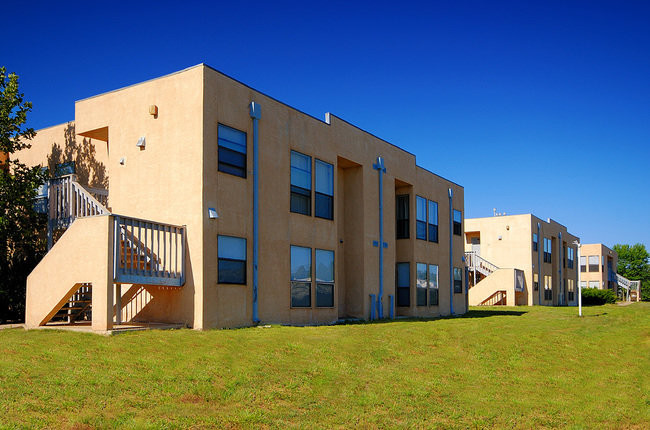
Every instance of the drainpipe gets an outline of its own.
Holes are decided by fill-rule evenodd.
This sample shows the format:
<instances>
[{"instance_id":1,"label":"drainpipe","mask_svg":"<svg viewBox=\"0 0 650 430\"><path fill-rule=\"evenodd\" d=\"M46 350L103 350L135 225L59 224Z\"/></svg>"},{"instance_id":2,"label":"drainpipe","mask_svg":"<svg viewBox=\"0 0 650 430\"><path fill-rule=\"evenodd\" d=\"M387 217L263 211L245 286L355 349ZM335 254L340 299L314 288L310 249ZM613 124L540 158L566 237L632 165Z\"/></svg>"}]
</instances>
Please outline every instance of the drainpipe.
<instances>
[{"instance_id":1,"label":"drainpipe","mask_svg":"<svg viewBox=\"0 0 650 430\"><path fill-rule=\"evenodd\" d=\"M539 241L542 239L541 234L541 225L538 221L537 225L538 247L538 305L542 305L542 290L543 284L541 270L541 255L542 251L540 251Z\"/></svg>"},{"instance_id":2,"label":"drainpipe","mask_svg":"<svg viewBox=\"0 0 650 430\"><path fill-rule=\"evenodd\" d=\"M254 184L253 197L253 284L253 301L252 318L254 325L260 322L258 314L258 269L259 247L259 179L258 128L258 122L261 117L261 108L259 104L252 102L250 104L250 116L253 122L253 180Z\"/></svg>"},{"instance_id":3,"label":"drainpipe","mask_svg":"<svg viewBox=\"0 0 650 430\"><path fill-rule=\"evenodd\" d=\"M384 243L383 234L383 176L386 172L382 156L378 156L376 161L373 165L373 168L378 171L379 177L379 241L377 245L379 248L379 293L376 301L377 311L377 317L381 320L383 317L383 249L388 245Z\"/></svg>"},{"instance_id":4,"label":"drainpipe","mask_svg":"<svg viewBox=\"0 0 650 430\"><path fill-rule=\"evenodd\" d=\"M450 315L454 315L453 300L453 285L454 281L453 266L453 203L452 205L453 190L450 188L448 188L449 204L449 262L450 284Z\"/></svg>"},{"instance_id":5,"label":"drainpipe","mask_svg":"<svg viewBox=\"0 0 650 430\"><path fill-rule=\"evenodd\" d=\"M559 246L559 250L558 254L559 256L558 260L559 272L559 289L561 293L558 297L558 305L564 305L564 292L562 274L563 261L562 248L563 250L562 241L562 234L560 231L558 240ZM560 304L560 298L562 299Z\"/></svg>"}]
</instances>

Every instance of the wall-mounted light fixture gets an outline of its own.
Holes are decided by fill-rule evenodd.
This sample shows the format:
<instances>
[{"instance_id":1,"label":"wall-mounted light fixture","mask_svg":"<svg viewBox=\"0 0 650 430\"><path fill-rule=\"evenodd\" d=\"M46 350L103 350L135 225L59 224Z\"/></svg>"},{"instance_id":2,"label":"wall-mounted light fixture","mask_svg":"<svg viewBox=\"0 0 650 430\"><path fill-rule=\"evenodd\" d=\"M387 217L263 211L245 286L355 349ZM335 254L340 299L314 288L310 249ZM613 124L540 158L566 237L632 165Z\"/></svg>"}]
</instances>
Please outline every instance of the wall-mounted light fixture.
<instances>
[{"instance_id":1,"label":"wall-mounted light fixture","mask_svg":"<svg viewBox=\"0 0 650 430\"><path fill-rule=\"evenodd\" d=\"M122 157L121 159L120 157L119 164L121 165L125 165L126 163L126 157Z\"/></svg>"},{"instance_id":2,"label":"wall-mounted light fixture","mask_svg":"<svg viewBox=\"0 0 650 430\"><path fill-rule=\"evenodd\" d=\"M144 150L146 146L146 140L144 136L143 136L141 137L140 137L136 145L138 147L142 150Z\"/></svg>"},{"instance_id":3,"label":"wall-mounted light fixture","mask_svg":"<svg viewBox=\"0 0 650 430\"><path fill-rule=\"evenodd\" d=\"M219 218L218 214L215 208L208 208L209 219L215 219Z\"/></svg>"},{"instance_id":4,"label":"wall-mounted light fixture","mask_svg":"<svg viewBox=\"0 0 650 430\"><path fill-rule=\"evenodd\" d=\"M155 118L157 118L158 114L158 107L155 105L150 105L149 108L149 114L153 116Z\"/></svg>"}]
</instances>

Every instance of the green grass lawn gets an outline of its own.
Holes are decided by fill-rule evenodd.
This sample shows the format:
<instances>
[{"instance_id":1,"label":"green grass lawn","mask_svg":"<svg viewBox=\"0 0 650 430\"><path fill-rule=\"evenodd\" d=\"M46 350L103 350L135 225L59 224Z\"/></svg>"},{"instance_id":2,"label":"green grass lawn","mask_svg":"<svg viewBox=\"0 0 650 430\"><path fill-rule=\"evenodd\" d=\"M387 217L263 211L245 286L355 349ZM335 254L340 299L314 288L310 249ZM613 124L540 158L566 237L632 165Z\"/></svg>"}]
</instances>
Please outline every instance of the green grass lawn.
<instances>
[{"instance_id":1,"label":"green grass lawn","mask_svg":"<svg viewBox=\"0 0 650 430\"><path fill-rule=\"evenodd\" d=\"M584 308L584 318L577 318L577 308L516 307L475 308L465 317L429 320L319 327L279 327L197 332L190 330L136 332L109 337L64 331L8 329L0 331L0 428L29 427L79 428L110 427L165 428L210 427L333 428L418 427L500 427L650 428L650 302L624 306L610 305Z\"/></svg>"}]
</instances>

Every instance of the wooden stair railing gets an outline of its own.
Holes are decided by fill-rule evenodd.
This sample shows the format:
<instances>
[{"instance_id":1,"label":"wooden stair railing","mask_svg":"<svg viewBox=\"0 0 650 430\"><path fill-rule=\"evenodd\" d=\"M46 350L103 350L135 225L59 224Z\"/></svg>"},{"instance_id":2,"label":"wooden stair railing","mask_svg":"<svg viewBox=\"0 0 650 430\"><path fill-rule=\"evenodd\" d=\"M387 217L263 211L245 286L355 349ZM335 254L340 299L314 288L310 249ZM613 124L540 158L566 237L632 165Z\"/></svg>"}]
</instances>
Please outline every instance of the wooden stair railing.
<instances>
[{"instance_id":1,"label":"wooden stair railing","mask_svg":"<svg viewBox=\"0 0 650 430\"><path fill-rule=\"evenodd\" d=\"M506 290L498 290L491 295L480 303L479 302L479 306L493 306L506 305Z\"/></svg>"}]
</instances>

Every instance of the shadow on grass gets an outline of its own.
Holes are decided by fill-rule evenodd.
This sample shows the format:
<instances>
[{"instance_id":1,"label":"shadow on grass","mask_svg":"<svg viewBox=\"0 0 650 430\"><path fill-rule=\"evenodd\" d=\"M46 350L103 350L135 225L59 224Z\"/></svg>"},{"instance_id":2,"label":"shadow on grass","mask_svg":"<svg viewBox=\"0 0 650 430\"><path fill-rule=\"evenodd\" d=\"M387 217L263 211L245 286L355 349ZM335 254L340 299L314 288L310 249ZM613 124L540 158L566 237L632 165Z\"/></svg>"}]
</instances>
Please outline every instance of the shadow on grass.
<instances>
[{"instance_id":1,"label":"shadow on grass","mask_svg":"<svg viewBox=\"0 0 650 430\"><path fill-rule=\"evenodd\" d=\"M528 312L526 311L500 310L471 310L464 314L449 316L451 315L432 317L417 317L399 316L394 319L385 318L383 319L370 321L352 318L350 319L341 319L332 325L347 325L370 324L380 324L400 322L422 322L460 318L483 318L497 316L520 316Z\"/></svg>"},{"instance_id":2,"label":"shadow on grass","mask_svg":"<svg viewBox=\"0 0 650 430\"><path fill-rule=\"evenodd\" d=\"M481 318L497 316L521 316L527 313L527 311L502 310L491 309L489 310L470 310L465 314L460 317L465 318Z\"/></svg>"}]
</instances>

